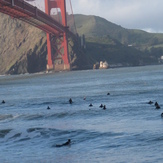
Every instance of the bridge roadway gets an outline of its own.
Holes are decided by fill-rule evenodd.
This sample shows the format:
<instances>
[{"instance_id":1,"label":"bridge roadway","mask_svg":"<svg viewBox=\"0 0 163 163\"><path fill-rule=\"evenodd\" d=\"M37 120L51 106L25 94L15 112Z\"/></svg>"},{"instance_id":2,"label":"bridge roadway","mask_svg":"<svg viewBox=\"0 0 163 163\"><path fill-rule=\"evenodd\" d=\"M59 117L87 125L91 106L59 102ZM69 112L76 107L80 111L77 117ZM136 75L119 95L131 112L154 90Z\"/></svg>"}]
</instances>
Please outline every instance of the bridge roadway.
<instances>
[{"instance_id":1,"label":"bridge roadway","mask_svg":"<svg viewBox=\"0 0 163 163\"><path fill-rule=\"evenodd\" d=\"M69 36L73 37L76 36L70 31L69 31L68 27L64 27L63 25L59 23L51 17L42 11L28 3L23 0L0 0L0 12L9 15L14 18L16 18L26 22L42 30L53 35L58 35L56 36L62 35L65 31Z\"/></svg>"}]
</instances>

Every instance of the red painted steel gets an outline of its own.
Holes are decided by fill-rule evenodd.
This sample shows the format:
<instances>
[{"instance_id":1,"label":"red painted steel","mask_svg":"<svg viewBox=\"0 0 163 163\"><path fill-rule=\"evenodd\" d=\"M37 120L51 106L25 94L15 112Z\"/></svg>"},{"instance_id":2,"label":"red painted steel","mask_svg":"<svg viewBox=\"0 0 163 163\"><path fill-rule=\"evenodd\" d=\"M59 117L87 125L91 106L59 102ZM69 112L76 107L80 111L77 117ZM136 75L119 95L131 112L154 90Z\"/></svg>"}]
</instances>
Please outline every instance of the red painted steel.
<instances>
[{"instance_id":1,"label":"red painted steel","mask_svg":"<svg viewBox=\"0 0 163 163\"><path fill-rule=\"evenodd\" d=\"M51 9L56 8L60 8L61 12L62 20L62 25L67 29L67 24L66 9L66 5L65 0L45 0L45 13L50 16ZM63 41L61 42L62 48L60 48L56 49L56 52L58 55L61 54L63 62L65 69L70 69L69 57L68 50L68 44L67 35L67 31L66 29L63 34ZM51 39L51 37L49 33L47 33L47 39L48 55L48 65L46 66L51 67L53 67L52 54L52 43L53 43ZM63 49L63 50L60 49L64 48Z\"/></svg>"}]
</instances>

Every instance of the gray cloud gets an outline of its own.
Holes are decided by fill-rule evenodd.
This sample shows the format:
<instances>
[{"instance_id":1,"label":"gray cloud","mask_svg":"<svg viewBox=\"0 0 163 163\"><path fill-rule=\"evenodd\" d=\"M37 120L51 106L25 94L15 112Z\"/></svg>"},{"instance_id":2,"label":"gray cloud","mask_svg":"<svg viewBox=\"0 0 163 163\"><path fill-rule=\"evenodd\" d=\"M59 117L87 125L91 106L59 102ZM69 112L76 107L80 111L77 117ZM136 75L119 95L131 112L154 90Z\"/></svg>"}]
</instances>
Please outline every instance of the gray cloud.
<instances>
[{"instance_id":1,"label":"gray cloud","mask_svg":"<svg viewBox=\"0 0 163 163\"><path fill-rule=\"evenodd\" d=\"M162 18L163 14L162 5L163 7L163 1L161 0L70 0L72 1L73 11L75 13L77 13L89 15L95 15L100 16L112 22L122 26L126 28L138 29L142 29L146 30L150 32L162 32L163 30L163 22L161 18Z\"/></svg>"}]
</instances>

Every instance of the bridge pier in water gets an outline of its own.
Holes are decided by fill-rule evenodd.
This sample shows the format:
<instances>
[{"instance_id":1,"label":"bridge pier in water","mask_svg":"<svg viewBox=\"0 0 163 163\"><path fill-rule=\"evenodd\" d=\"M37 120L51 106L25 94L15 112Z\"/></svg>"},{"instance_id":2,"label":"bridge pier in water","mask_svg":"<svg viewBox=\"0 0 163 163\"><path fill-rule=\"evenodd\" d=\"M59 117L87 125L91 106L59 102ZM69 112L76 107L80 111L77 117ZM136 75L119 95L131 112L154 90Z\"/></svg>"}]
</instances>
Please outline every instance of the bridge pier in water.
<instances>
[{"instance_id":1,"label":"bridge pier in water","mask_svg":"<svg viewBox=\"0 0 163 163\"><path fill-rule=\"evenodd\" d=\"M70 66L69 56L68 49L68 40L66 31L65 29L64 33L60 33L60 35L56 36L55 37L60 40L60 45L57 45L57 42L53 40L51 34L49 33L47 33L47 51L48 55L47 60L47 70L52 70L59 71L66 70L70 70L71 67ZM45 0L45 13L50 16L51 9L55 8L59 8L61 11L62 23L65 28L66 29L67 29L67 25L66 8L66 4L65 0ZM56 64L56 63L53 62L58 58L56 57L61 56L61 58L62 62ZM55 55L53 54L52 47L56 50ZM62 36L62 40L61 38Z\"/></svg>"}]
</instances>

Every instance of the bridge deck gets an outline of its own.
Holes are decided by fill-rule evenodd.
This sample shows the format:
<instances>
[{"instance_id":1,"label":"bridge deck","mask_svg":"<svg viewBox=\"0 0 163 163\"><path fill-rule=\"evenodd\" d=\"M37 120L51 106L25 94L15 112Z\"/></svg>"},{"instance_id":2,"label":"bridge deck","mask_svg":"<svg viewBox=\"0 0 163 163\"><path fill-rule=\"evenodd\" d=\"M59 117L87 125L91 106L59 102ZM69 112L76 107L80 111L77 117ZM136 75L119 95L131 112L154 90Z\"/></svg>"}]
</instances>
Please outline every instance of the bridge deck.
<instances>
[{"instance_id":1,"label":"bridge deck","mask_svg":"<svg viewBox=\"0 0 163 163\"><path fill-rule=\"evenodd\" d=\"M48 33L54 34L55 35L59 35L65 32L66 32L67 28L62 25L52 18L36 7L33 6L22 0L0 0L0 12L12 16L13 18L17 18L24 21L29 23L38 28Z\"/></svg>"}]
</instances>

